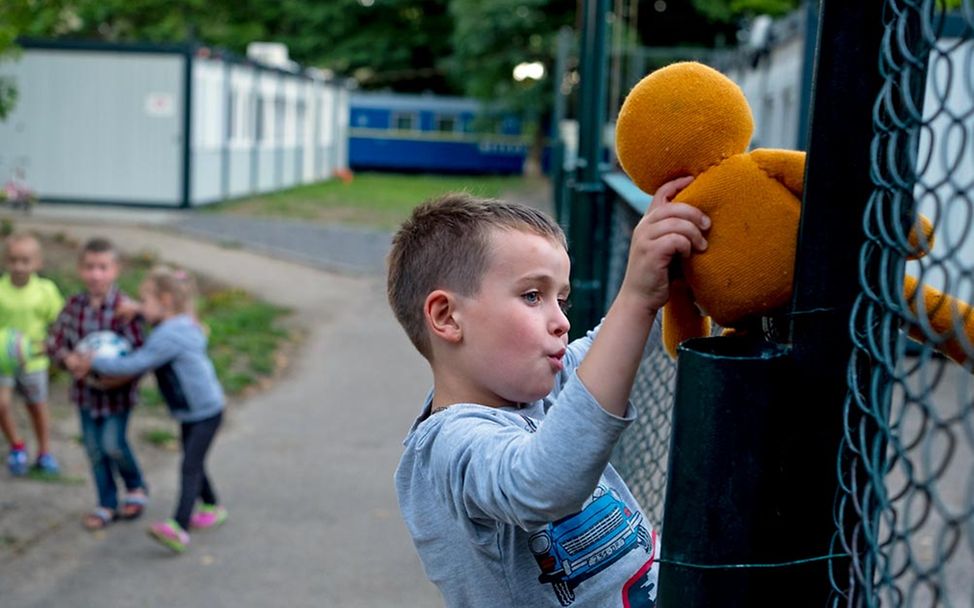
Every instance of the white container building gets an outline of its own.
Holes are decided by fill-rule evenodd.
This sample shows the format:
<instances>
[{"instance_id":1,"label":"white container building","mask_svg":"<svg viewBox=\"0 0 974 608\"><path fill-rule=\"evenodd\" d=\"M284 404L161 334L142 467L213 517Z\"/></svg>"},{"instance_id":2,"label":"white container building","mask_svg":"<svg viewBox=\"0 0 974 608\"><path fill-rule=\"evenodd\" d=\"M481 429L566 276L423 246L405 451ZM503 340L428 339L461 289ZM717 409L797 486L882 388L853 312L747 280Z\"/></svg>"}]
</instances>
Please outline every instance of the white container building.
<instances>
[{"instance_id":1,"label":"white container building","mask_svg":"<svg viewBox=\"0 0 974 608\"><path fill-rule=\"evenodd\" d=\"M162 207L192 207L328 179L347 167L348 88L345 82L327 79L311 71L283 69L225 55L204 47L181 45L118 44L21 40L22 52L12 61L0 62L0 74L15 77L19 101L5 122L0 122L0 182L21 170L29 186L45 201L119 204Z\"/></svg>"}]
</instances>

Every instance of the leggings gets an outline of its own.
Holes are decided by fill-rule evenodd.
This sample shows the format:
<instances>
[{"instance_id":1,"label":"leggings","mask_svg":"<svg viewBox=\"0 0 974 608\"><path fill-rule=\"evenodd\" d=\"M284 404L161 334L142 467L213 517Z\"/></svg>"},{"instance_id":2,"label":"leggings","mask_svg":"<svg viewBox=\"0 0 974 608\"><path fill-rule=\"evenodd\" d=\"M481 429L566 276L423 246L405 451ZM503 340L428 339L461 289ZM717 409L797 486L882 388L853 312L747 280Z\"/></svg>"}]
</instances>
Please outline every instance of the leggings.
<instances>
[{"instance_id":1,"label":"leggings","mask_svg":"<svg viewBox=\"0 0 974 608\"><path fill-rule=\"evenodd\" d=\"M201 499L204 504L215 505L217 501L216 493L205 471L204 460L222 420L222 411L214 416L200 421L182 423L181 430L183 457L181 468L181 491L174 518L184 530L188 530L190 517L197 498Z\"/></svg>"}]
</instances>

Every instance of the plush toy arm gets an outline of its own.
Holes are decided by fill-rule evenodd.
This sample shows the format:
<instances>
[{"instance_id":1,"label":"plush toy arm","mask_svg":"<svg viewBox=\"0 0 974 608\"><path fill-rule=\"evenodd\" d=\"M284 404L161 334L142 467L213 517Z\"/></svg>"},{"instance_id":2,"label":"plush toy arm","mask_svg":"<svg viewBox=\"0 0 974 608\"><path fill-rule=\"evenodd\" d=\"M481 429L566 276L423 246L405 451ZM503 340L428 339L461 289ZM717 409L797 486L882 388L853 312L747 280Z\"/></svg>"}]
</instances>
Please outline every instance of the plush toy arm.
<instances>
[{"instance_id":1,"label":"plush toy arm","mask_svg":"<svg viewBox=\"0 0 974 608\"><path fill-rule=\"evenodd\" d=\"M799 199L801 199L804 183L804 175L806 152L776 149L756 149L749 154L753 161L767 174L780 182Z\"/></svg>"},{"instance_id":2,"label":"plush toy arm","mask_svg":"<svg viewBox=\"0 0 974 608\"><path fill-rule=\"evenodd\" d=\"M776 149L756 149L750 153L752 160L767 174L780 182L800 200L803 193L804 180L805 152ZM907 259L917 259L923 256L932 249L934 240L932 223L922 214L917 214L916 223L908 236L908 241L911 248L911 252ZM923 240L919 237L918 232L924 236Z\"/></svg>"},{"instance_id":3,"label":"plush toy arm","mask_svg":"<svg viewBox=\"0 0 974 608\"><path fill-rule=\"evenodd\" d=\"M662 326L664 347L671 358L676 358L677 346L686 339L697 337L710 336L711 322L709 317L702 317L699 313L693 302L692 292L684 279L674 279L670 282L669 291L669 299L663 309Z\"/></svg>"},{"instance_id":4,"label":"plush toy arm","mask_svg":"<svg viewBox=\"0 0 974 608\"><path fill-rule=\"evenodd\" d=\"M918 283L916 278L906 275L904 282L904 294L911 311L915 314L925 314L932 329L946 340L935 345L937 349L961 365L969 363L974 357L974 309L968 304L927 285L922 286L922 302L925 310L921 313L916 310L918 298L916 294ZM911 337L918 340L924 340L923 330L914 326L909 332Z\"/></svg>"}]
</instances>

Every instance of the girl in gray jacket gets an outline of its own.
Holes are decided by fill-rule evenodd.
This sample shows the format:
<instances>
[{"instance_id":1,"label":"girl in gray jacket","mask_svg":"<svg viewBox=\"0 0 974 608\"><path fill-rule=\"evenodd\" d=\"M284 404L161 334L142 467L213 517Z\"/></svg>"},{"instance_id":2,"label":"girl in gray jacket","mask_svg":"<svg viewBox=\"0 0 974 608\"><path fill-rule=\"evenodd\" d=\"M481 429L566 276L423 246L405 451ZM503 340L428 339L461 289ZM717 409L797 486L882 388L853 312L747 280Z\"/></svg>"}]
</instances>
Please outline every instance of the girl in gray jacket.
<instances>
[{"instance_id":1,"label":"girl in gray jacket","mask_svg":"<svg viewBox=\"0 0 974 608\"><path fill-rule=\"evenodd\" d=\"M154 328L143 346L127 356L114 358L96 356L91 362L91 370L109 376L135 376L154 369L159 388L173 416L180 422L183 457L181 468L181 492L173 518L150 525L149 532L151 537L176 552L184 552L191 541L187 530L214 527L226 520L227 510L219 504L212 484L204 466L205 458L222 419L224 395L207 352L207 336L194 316L195 282L186 272L165 267L156 267L150 271L140 287L140 303L136 309ZM196 500L201 499L202 505L194 512Z\"/></svg>"}]
</instances>

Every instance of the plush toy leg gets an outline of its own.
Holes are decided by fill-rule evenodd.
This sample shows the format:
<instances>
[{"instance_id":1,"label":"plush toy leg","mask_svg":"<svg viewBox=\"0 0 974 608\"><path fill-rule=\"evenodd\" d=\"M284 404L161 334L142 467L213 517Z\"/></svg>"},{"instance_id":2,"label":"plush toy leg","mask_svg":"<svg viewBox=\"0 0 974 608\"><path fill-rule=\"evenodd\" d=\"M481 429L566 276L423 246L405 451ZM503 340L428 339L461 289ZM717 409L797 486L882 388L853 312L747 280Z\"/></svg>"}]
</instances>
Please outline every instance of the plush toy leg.
<instances>
[{"instance_id":1,"label":"plush toy leg","mask_svg":"<svg viewBox=\"0 0 974 608\"><path fill-rule=\"evenodd\" d=\"M922 289L924 313L929 320L930 327L939 335L947 339L936 345L937 349L961 365L967 364L974 356L974 309L968 304L929 286L923 284ZM916 315L918 281L914 277L907 275L904 282L904 294L912 312ZM918 340L924 340L925 336L919 327L912 327L909 332L911 337ZM960 329L963 336L957 335Z\"/></svg>"},{"instance_id":2,"label":"plush toy leg","mask_svg":"<svg viewBox=\"0 0 974 608\"><path fill-rule=\"evenodd\" d=\"M666 351L672 358L676 358L676 350L678 345L686 339L697 337L709 336L711 328L710 318L701 316L694 303L692 292L684 279L672 279L669 288L670 292L669 299L663 309L662 329L663 333L663 341Z\"/></svg>"},{"instance_id":3,"label":"plush toy leg","mask_svg":"<svg viewBox=\"0 0 974 608\"><path fill-rule=\"evenodd\" d=\"M935 240L932 223L922 214L916 215L916 221L908 236L908 242L911 248L911 252L906 257L911 260L915 260L924 257L933 247Z\"/></svg>"}]
</instances>

